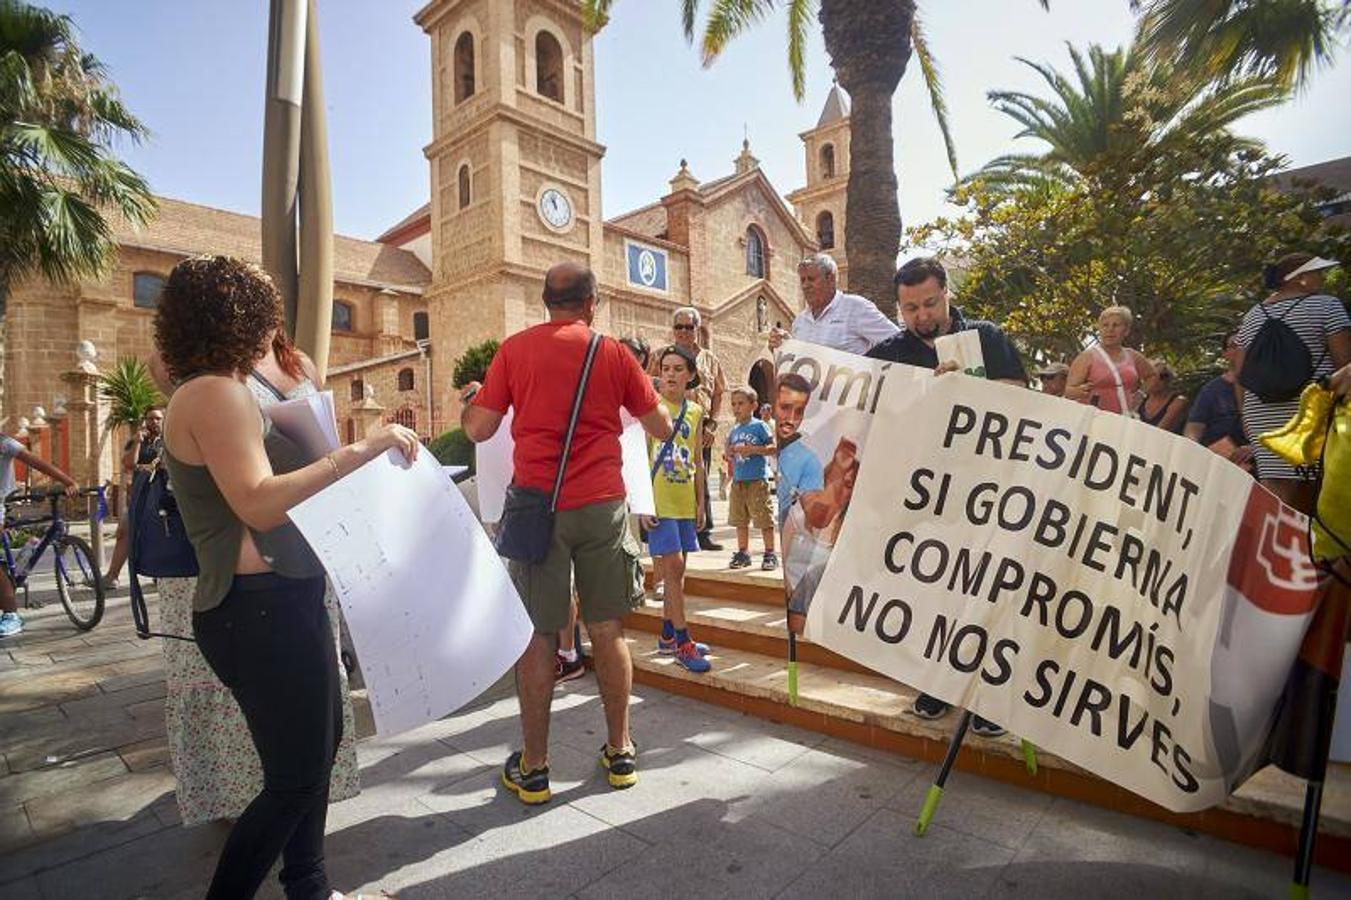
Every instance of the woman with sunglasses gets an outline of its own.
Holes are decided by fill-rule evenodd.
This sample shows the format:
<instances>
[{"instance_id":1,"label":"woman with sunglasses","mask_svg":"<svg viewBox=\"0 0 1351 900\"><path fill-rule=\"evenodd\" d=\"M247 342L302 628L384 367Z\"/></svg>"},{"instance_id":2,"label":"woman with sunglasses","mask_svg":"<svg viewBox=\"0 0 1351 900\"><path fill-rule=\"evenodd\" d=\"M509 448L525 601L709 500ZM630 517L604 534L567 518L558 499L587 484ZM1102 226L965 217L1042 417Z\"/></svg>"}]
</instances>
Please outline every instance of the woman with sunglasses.
<instances>
[{"instance_id":1,"label":"woman with sunglasses","mask_svg":"<svg viewBox=\"0 0 1351 900\"><path fill-rule=\"evenodd\" d=\"M1145 382L1146 392L1137 407L1137 414L1142 421L1173 433L1180 434L1186 421L1188 402L1186 396L1175 387L1175 373L1169 364L1160 358L1150 361L1154 372Z\"/></svg>"}]
</instances>

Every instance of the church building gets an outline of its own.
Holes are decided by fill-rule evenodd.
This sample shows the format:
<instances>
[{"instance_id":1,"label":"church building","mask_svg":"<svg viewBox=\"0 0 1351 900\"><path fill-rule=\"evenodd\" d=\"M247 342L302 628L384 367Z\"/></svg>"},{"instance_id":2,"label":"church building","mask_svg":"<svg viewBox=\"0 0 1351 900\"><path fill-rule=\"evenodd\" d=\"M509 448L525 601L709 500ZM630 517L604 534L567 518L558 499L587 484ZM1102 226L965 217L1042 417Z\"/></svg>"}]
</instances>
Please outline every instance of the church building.
<instances>
[{"instance_id":1,"label":"church building","mask_svg":"<svg viewBox=\"0 0 1351 900\"><path fill-rule=\"evenodd\" d=\"M774 325L787 325L801 307L796 268L802 256L826 248L847 278L844 220L849 151L849 106L843 91L833 86L816 126L802 133L807 183L784 199L769 181L745 141L724 175L701 181L681 159L663 194L646 206L603 220L601 214L601 162L606 150L596 139L593 43L577 3L566 0L433 0L414 19L430 38L434 139L423 151L430 168L430 201L372 241L335 236L334 332L327 382L337 401L340 431L349 439L374 416L407 424L428 439L455 425L460 411L450 379L456 357L485 338L500 339L545 318L540 296L545 270L568 259L590 266L599 283L598 328L617 337L637 334L655 345L669 341L671 313L691 305L702 314L701 342L721 359L730 383L750 383L766 398L770 365L765 336ZM12 287L5 311L2 431L42 433L43 455L65 464L60 426L64 406L63 377L76 366L75 344L92 340L104 372L119 358L150 354L152 314L165 277L178 260L200 253L225 253L260 261L259 219L162 197L158 219L141 231L113 222L120 249L116 268L103 280L59 287L36 278ZM111 448L105 445L99 471L111 473Z\"/></svg>"}]
</instances>

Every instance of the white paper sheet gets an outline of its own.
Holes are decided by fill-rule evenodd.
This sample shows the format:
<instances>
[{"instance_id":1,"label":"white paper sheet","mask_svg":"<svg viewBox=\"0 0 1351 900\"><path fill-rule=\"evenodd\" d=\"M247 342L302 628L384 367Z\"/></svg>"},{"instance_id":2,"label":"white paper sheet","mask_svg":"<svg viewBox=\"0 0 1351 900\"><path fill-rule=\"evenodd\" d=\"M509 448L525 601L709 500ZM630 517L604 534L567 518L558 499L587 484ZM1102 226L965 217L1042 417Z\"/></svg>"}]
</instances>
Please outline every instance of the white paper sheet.
<instances>
[{"instance_id":1,"label":"white paper sheet","mask_svg":"<svg viewBox=\"0 0 1351 900\"><path fill-rule=\"evenodd\" d=\"M457 488L430 453L422 452L411 466L391 450L291 510L289 514L325 566L347 620L368 690L378 735L393 735L451 714L495 682L516 662L529 640L532 627L503 564Z\"/></svg>"},{"instance_id":2,"label":"white paper sheet","mask_svg":"<svg viewBox=\"0 0 1351 900\"><path fill-rule=\"evenodd\" d=\"M500 520L507 487L512 480L514 443L510 433L513 411L509 409L497 431L490 440L476 446L476 472L480 513L483 522L492 524ZM645 435L640 422L621 411L621 434L622 470L630 511L635 514L655 515L655 503L651 484L650 465Z\"/></svg>"},{"instance_id":3,"label":"white paper sheet","mask_svg":"<svg viewBox=\"0 0 1351 900\"><path fill-rule=\"evenodd\" d=\"M940 364L955 360L960 371L976 377L985 377L985 366L979 332L970 329L936 337L934 347Z\"/></svg>"},{"instance_id":4,"label":"white paper sheet","mask_svg":"<svg viewBox=\"0 0 1351 900\"><path fill-rule=\"evenodd\" d=\"M339 448L341 444L338 437L333 396L329 390L311 395L281 402L268 407L267 414L274 426L314 459Z\"/></svg>"}]
</instances>

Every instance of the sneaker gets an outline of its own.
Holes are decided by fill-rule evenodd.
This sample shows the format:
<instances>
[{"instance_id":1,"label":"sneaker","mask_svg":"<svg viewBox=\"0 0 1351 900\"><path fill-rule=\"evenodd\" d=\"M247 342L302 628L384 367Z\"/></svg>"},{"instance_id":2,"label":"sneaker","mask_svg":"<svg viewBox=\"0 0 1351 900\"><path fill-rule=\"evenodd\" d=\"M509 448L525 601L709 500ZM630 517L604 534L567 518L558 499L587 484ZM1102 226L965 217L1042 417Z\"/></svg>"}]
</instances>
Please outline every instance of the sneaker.
<instances>
[{"instance_id":1,"label":"sneaker","mask_svg":"<svg viewBox=\"0 0 1351 900\"><path fill-rule=\"evenodd\" d=\"M0 617L0 638L6 637L15 636L23 632L24 628L24 624L22 619L16 612L4 612Z\"/></svg>"},{"instance_id":2,"label":"sneaker","mask_svg":"<svg viewBox=\"0 0 1351 900\"><path fill-rule=\"evenodd\" d=\"M717 552L724 549L723 545L713 541L710 533L704 533L697 536L699 546L701 550L709 552Z\"/></svg>"},{"instance_id":3,"label":"sneaker","mask_svg":"<svg viewBox=\"0 0 1351 900\"><path fill-rule=\"evenodd\" d=\"M922 693L916 697L912 709L915 715L923 719L931 720L940 718L948 712L951 705L927 694Z\"/></svg>"},{"instance_id":4,"label":"sneaker","mask_svg":"<svg viewBox=\"0 0 1351 900\"><path fill-rule=\"evenodd\" d=\"M779 562L776 552L765 552L762 559L761 568L764 571L772 571L778 568Z\"/></svg>"},{"instance_id":5,"label":"sneaker","mask_svg":"<svg viewBox=\"0 0 1351 900\"><path fill-rule=\"evenodd\" d=\"M582 657L579 653L574 660L570 661L560 653L556 653L555 664L555 680L556 684L578 679L585 675L585 665Z\"/></svg>"},{"instance_id":6,"label":"sneaker","mask_svg":"<svg viewBox=\"0 0 1351 900\"><path fill-rule=\"evenodd\" d=\"M664 602L664 582L659 582L653 589L653 598L658 602Z\"/></svg>"},{"instance_id":7,"label":"sneaker","mask_svg":"<svg viewBox=\"0 0 1351 900\"><path fill-rule=\"evenodd\" d=\"M510 755L504 766L501 777L502 784L514 793L526 805L536 805L548 802L551 798L549 783L549 770L547 764L528 773L521 771L522 751L516 751Z\"/></svg>"},{"instance_id":8,"label":"sneaker","mask_svg":"<svg viewBox=\"0 0 1351 900\"><path fill-rule=\"evenodd\" d=\"M688 671L698 674L707 673L711 668L711 664L699 650L697 644L692 641L686 641L676 650L675 659L677 663Z\"/></svg>"},{"instance_id":9,"label":"sneaker","mask_svg":"<svg viewBox=\"0 0 1351 900\"><path fill-rule=\"evenodd\" d=\"M679 646L674 638L666 639L659 636L658 645L658 652L663 655L673 655L678 652ZM705 656L709 652L709 648L707 644L695 641L691 641L700 656Z\"/></svg>"},{"instance_id":10,"label":"sneaker","mask_svg":"<svg viewBox=\"0 0 1351 900\"><path fill-rule=\"evenodd\" d=\"M1007 733L1006 729L996 723L977 715L973 717L970 729L977 736L988 738L997 738Z\"/></svg>"},{"instance_id":11,"label":"sneaker","mask_svg":"<svg viewBox=\"0 0 1351 900\"><path fill-rule=\"evenodd\" d=\"M732 555L729 565L729 569L737 569L750 567L752 564L752 560L748 552L742 550L738 550Z\"/></svg>"},{"instance_id":12,"label":"sneaker","mask_svg":"<svg viewBox=\"0 0 1351 900\"><path fill-rule=\"evenodd\" d=\"M603 745L601 751L601 765L608 773L607 778L611 787L617 789L624 789L632 786L637 783L636 764L637 745L635 741L629 750L612 750L608 744Z\"/></svg>"}]
</instances>

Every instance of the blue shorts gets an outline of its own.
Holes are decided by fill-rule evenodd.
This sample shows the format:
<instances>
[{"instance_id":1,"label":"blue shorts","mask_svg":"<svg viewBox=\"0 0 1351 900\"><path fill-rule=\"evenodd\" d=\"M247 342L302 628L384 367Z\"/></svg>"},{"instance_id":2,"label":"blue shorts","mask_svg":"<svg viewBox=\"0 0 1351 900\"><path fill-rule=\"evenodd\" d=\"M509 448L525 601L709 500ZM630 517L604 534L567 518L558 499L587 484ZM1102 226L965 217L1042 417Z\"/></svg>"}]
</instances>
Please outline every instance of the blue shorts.
<instances>
[{"instance_id":1,"label":"blue shorts","mask_svg":"<svg viewBox=\"0 0 1351 900\"><path fill-rule=\"evenodd\" d=\"M699 547L694 519L660 518L656 527L648 531L648 545L652 556L661 556L683 552L697 552Z\"/></svg>"}]
</instances>

